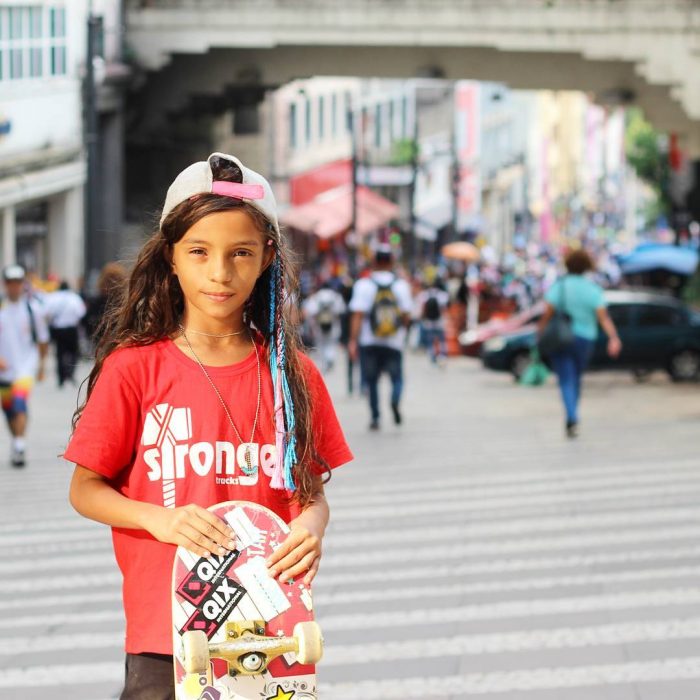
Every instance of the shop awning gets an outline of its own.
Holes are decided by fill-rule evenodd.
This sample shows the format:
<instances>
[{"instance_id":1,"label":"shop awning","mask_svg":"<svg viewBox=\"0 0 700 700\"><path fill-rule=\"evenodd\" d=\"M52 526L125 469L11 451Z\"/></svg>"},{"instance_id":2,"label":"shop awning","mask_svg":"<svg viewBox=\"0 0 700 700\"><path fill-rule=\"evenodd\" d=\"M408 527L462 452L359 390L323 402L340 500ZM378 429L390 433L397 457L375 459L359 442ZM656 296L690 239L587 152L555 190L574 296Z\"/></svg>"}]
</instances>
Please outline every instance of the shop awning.
<instances>
[{"instance_id":1,"label":"shop awning","mask_svg":"<svg viewBox=\"0 0 700 700\"><path fill-rule=\"evenodd\" d=\"M350 185L343 185L319 195L306 204L290 208L281 215L281 223L289 227L326 239L342 234L350 229L352 222L352 189ZM397 205L365 187L357 187L357 235L363 236L385 225L394 219L399 217L400 209Z\"/></svg>"}]
</instances>

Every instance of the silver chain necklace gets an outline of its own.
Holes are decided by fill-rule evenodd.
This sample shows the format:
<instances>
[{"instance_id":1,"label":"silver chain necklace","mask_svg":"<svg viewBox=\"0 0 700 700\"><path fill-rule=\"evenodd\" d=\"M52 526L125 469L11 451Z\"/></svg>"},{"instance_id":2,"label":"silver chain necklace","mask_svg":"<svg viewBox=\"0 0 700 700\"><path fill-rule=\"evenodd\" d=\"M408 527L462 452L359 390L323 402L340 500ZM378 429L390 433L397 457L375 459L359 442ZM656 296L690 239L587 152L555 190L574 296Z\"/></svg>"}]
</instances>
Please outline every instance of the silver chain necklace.
<instances>
[{"instance_id":1,"label":"silver chain necklace","mask_svg":"<svg viewBox=\"0 0 700 700\"><path fill-rule=\"evenodd\" d=\"M244 327L242 330L230 333L220 334L215 334L189 329L189 332L200 335L213 338L223 338L235 336L244 333L246 329ZM183 331L184 335L184 329L180 324L180 327Z\"/></svg>"},{"instance_id":2,"label":"silver chain necklace","mask_svg":"<svg viewBox=\"0 0 700 700\"><path fill-rule=\"evenodd\" d=\"M258 468L258 464L253 464L250 445L253 441L257 425L261 403L261 370L259 352L257 346L249 332L249 336L254 348L257 362L257 402L255 416L250 439L245 451L245 466L241 465L242 471L249 476L255 473ZM184 327L180 323L179 328L184 339L191 353L207 379L218 398L232 428L240 444L244 443L242 438L232 419L229 411L218 389L211 378L205 367L195 352L186 334Z\"/></svg>"}]
</instances>

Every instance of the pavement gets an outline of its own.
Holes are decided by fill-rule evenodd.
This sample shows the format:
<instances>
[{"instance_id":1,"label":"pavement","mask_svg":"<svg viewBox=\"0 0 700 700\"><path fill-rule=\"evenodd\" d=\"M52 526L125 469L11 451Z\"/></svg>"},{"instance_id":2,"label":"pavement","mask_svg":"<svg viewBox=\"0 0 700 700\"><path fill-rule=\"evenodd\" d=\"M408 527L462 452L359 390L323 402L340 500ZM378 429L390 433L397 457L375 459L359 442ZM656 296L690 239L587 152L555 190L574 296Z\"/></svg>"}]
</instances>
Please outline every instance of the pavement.
<instances>
[{"instance_id":1,"label":"pavement","mask_svg":"<svg viewBox=\"0 0 700 700\"><path fill-rule=\"evenodd\" d=\"M567 441L555 386L520 388L506 375L486 372L473 360L453 358L445 369L429 366L424 356L406 357L405 423L393 427L388 409L380 433L369 433L366 400L345 395L340 369L327 378L356 461L337 470L327 488L332 515L315 592L317 615L326 637L326 654L318 669L322 700L422 699L565 700L698 700L700 689L700 385L674 385L661 373L638 385L628 374L594 374L586 378L580 438ZM123 628L119 579L107 528L76 516L66 500L71 467L60 459L76 400L75 388L59 390L48 380L32 395L29 464L23 471L8 467L9 442L4 432L0 444L0 696L32 700L105 700L118 697L123 676ZM383 385L383 403L388 405L388 386Z\"/></svg>"}]
</instances>

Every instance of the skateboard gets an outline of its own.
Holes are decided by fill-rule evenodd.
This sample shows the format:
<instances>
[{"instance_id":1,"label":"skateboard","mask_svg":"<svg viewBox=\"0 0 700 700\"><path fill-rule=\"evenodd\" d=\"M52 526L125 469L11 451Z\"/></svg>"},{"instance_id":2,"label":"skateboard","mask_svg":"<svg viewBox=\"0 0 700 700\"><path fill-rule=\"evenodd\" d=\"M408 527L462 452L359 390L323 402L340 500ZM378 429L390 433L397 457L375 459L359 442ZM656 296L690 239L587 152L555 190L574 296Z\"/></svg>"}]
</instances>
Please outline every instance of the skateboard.
<instances>
[{"instance_id":1,"label":"skateboard","mask_svg":"<svg viewBox=\"0 0 700 700\"><path fill-rule=\"evenodd\" d=\"M266 559L289 533L289 527L275 513L260 505L243 501L231 501L212 506L209 510L226 521L235 533L239 548L223 555L202 558L179 546L174 560L172 584L172 615L176 700L317 700L315 665L322 657L323 641L318 625L314 620L311 590L299 580L281 583L267 574Z\"/></svg>"}]
</instances>

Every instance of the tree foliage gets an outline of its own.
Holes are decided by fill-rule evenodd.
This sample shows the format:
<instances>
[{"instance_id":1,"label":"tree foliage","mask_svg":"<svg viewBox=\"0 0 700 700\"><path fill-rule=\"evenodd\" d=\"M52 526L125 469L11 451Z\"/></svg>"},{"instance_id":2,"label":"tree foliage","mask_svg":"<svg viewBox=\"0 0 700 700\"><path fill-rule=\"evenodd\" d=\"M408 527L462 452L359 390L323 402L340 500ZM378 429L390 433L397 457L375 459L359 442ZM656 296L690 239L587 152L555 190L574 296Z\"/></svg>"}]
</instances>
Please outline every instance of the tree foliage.
<instances>
[{"instance_id":1,"label":"tree foliage","mask_svg":"<svg viewBox=\"0 0 700 700\"><path fill-rule=\"evenodd\" d=\"M651 124L645 120L640 109L628 109L625 139L625 147L627 160L639 178L650 186L656 195L656 204L651 207L652 211L669 216L672 206L669 190L669 164L667 150L661 146L665 137L653 128Z\"/></svg>"}]
</instances>

